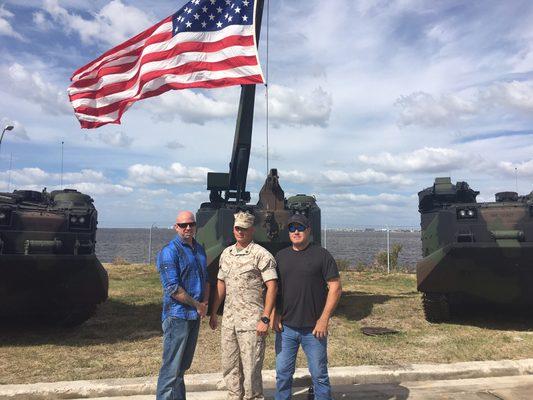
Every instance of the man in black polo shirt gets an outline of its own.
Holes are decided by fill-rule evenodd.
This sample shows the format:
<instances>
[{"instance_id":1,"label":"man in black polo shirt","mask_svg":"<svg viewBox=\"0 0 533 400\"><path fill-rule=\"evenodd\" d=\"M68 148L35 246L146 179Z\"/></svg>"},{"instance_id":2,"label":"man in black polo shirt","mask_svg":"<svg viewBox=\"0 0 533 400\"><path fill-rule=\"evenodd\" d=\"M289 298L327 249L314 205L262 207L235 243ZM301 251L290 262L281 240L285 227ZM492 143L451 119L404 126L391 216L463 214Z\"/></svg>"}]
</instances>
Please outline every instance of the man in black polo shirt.
<instances>
[{"instance_id":1,"label":"man in black polo shirt","mask_svg":"<svg viewBox=\"0 0 533 400\"><path fill-rule=\"evenodd\" d=\"M311 376L316 400L331 400L331 391L327 367L327 337L329 320L337 305L342 291L338 269L334 259L327 250L318 245L310 244L309 240L311 231L308 220L303 214L294 214L289 221L289 235L292 245L278 252L276 258L278 273L278 300L272 320L273 327L276 331L276 400L291 400L293 377L298 349L301 344L306 355Z\"/></svg>"}]
</instances>

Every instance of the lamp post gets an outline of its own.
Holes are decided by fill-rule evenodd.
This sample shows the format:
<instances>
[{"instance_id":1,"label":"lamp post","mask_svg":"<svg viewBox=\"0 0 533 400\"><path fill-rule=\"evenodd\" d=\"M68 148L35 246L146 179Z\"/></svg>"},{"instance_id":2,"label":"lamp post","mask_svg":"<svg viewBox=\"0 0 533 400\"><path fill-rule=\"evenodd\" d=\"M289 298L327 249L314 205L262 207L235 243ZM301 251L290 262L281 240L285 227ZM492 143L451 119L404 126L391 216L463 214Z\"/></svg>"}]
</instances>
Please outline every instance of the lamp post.
<instances>
[{"instance_id":1,"label":"lamp post","mask_svg":"<svg viewBox=\"0 0 533 400\"><path fill-rule=\"evenodd\" d=\"M0 149L1 147L1 143L3 139L4 135L6 131L10 131L13 130L14 126L12 125L6 125L4 128L0 137Z\"/></svg>"}]
</instances>

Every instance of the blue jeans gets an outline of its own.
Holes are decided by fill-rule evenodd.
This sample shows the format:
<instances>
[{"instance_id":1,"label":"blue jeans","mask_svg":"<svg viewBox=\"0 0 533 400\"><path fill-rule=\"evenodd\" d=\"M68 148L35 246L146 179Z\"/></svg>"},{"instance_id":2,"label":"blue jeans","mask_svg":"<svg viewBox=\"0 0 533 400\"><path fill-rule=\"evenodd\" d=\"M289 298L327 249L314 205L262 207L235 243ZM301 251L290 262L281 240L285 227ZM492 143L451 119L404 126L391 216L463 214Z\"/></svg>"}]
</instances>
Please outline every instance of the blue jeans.
<instances>
[{"instance_id":1,"label":"blue jeans","mask_svg":"<svg viewBox=\"0 0 533 400\"><path fill-rule=\"evenodd\" d=\"M188 320L172 317L167 317L163 322L162 326L163 330L163 358L157 385L156 400L185 400L186 398L184 379L184 374L186 370L190 368L194 354L199 330L200 320Z\"/></svg>"},{"instance_id":2,"label":"blue jeans","mask_svg":"<svg viewBox=\"0 0 533 400\"><path fill-rule=\"evenodd\" d=\"M281 333L276 332L275 350L276 352L276 389L275 400L290 400L292 397L292 386L297 354L299 346L301 345L307 359L309 369L312 379L315 396L315 400L331 400L331 390L328 373L327 364L327 338L318 339L312 334L313 328L292 328L283 324L283 329Z\"/></svg>"}]
</instances>

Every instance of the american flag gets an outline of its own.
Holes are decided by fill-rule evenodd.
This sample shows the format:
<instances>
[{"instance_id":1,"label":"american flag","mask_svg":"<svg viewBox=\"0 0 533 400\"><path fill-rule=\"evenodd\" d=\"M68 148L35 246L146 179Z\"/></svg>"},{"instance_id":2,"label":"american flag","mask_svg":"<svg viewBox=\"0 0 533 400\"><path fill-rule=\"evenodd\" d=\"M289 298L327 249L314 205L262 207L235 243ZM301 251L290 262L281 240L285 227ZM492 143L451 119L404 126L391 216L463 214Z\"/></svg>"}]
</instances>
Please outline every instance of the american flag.
<instances>
[{"instance_id":1,"label":"american flag","mask_svg":"<svg viewBox=\"0 0 533 400\"><path fill-rule=\"evenodd\" d=\"M254 0L191 0L182 9L143 32L110 50L73 73L68 91L70 101L82 128L95 128L108 123L119 123L123 113L137 100L158 95L172 89L201 88L212 88L246 84L256 84L264 82L258 58L254 25L255 7Z\"/></svg>"}]
</instances>

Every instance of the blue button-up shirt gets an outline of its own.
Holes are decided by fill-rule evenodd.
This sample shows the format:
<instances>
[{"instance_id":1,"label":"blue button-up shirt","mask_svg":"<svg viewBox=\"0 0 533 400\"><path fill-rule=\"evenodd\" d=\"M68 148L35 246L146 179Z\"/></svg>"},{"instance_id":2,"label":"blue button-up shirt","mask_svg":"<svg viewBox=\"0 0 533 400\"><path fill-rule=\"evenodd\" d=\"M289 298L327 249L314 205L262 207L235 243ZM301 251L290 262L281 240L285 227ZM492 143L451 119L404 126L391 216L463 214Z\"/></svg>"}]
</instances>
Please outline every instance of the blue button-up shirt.
<instances>
[{"instance_id":1,"label":"blue button-up shirt","mask_svg":"<svg viewBox=\"0 0 533 400\"><path fill-rule=\"evenodd\" d=\"M163 304L162 319L163 321L170 316L188 320L193 320L198 319L199 315L194 307L179 302L172 297L172 294L176 293L179 287L183 288L191 297L198 301L203 301L204 292L208 279L205 249L193 239L193 247L183 241L178 234L169 244L164 247L158 255L157 262L157 267L162 285L163 289Z\"/></svg>"}]
</instances>

